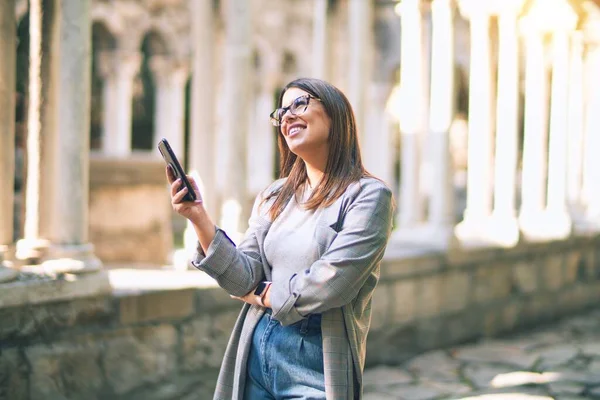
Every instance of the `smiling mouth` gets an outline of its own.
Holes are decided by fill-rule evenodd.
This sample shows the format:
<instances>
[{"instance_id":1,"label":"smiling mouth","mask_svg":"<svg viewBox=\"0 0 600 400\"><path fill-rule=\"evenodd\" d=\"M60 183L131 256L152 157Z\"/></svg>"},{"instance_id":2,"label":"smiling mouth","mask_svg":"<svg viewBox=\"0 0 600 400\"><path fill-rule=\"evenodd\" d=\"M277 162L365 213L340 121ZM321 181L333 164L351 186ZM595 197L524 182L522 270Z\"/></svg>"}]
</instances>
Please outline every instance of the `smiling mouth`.
<instances>
[{"instance_id":1,"label":"smiling mouth","mask_svg":"<svg viewBox=\"0 0 600 400\"><path fill-rule=\"evenodd\" d=\"M288 130L288 132L287 136L290 137L294 136L305 129L305 127L301 126L295 126Z\"/></svg>"}]
</instances>

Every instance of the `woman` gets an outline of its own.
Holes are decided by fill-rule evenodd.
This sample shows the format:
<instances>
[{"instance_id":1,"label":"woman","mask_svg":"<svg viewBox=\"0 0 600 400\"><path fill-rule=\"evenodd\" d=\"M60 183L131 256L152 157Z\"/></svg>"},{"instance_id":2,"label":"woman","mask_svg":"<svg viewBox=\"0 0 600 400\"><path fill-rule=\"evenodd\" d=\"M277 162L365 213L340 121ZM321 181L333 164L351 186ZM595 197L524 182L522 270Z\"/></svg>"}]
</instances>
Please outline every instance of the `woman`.
<instances>
[{"instance_id":1,"label":"woman","mask_svg":"<svg viewBox=\"0 0 600 400\"><path fill-rule=\"evenodd\" d=\"M279 99L280 107L271 114L271 121L280 129L279 142L282 179L277 180L257 197L244 239L237 248L222 230L217 229L206 213L201 201L181 202L186 191L167 169L174 209L193 223L199 242L193 265L213 277L229 294L245 303L236 323L228 345L217 384L215 399L358 399L362 397L362 376L371 311L371 298L379 276L380 263L391 231L393 206L391 192L382 182L370 176L362 166L354 115L349 102L342 92L328 83L317 79L299 79L287 84ZM192 182L200 199L196 183Z\"/></svg>"}]
</instances>

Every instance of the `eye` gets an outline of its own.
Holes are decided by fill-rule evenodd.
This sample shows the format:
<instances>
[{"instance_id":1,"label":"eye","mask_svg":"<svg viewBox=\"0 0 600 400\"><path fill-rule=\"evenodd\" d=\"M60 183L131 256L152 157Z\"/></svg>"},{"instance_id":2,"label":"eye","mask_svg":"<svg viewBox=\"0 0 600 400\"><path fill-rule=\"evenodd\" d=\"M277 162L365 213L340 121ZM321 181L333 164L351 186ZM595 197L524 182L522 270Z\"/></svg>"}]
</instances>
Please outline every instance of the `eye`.
<instances>
[{"instance_id":1,"label":"eye","mask_svg":"<svg viewBox=\"0 0 600 400\"><path fill-rule=\"evenodd\" d=\"M286 109L284 108L278 108L276 112L276 119L280 121L281 121L286 111Z\"/></svg>"},{"instance_id":2,"label":"eye","mask_svg":"<svg viewBox=\"0 0 600 400\"><path fill-rule=\"evenodd\" d=\"M292 112L300 111L304 111L304 108L306 108L308 104L308 96L303 96L295 99L291 106Z\"/></svg>"}]
</instances>

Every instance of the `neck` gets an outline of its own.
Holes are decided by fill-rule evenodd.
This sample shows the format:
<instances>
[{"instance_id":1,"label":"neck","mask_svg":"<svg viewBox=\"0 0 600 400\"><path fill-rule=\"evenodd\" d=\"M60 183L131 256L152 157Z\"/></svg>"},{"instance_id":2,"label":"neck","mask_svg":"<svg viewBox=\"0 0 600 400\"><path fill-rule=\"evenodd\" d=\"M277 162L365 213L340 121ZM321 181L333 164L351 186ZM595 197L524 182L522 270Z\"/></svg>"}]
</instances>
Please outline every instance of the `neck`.
<instances>
[{"instance_id":1,"label":"neck","mask_svg":"<svg viewBox=\"0 0 600 400\"><path fill-rule=\"evenodd\" d=\"M321 180L324 174L325 169L325 165L315 165L314 163L310 163L305 161L306 170L309 184L312 189L317 186Z\"/></svg>"}]
</instances>

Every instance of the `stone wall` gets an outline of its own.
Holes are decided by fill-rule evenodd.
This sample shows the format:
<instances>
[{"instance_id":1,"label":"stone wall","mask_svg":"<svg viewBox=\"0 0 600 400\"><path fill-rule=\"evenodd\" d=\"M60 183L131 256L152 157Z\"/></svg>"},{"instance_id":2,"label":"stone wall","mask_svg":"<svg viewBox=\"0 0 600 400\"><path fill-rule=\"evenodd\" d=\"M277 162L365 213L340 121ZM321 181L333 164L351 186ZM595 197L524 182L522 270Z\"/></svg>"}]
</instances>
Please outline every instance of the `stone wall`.
<instances>
[{"instance_id":1,"label":"stone wall","mask_svg":"<svg viewBox=\"0 0 600 400\"><path fill-rule=\"evenodd\" d=\"M67 399L71 400L118 399L211 399L218 371L231 329L241 306L218 288L201 290L187 289L148 293L93 297L33 306L22 306L0 309L0 400L38 399Z\"/></svg>"},{"instance_id":2,"label":"stone wall","mask_svg":"<svg viewBox=\"0 0 600 400\"><path fill-rule=\"evenodd\" d=\"M598 303L600 299L600 236L571 238L565 241L523 244L511 249L492 248L446 254L426 254L401 259L388 257L383 266L380 283L374 295L372 327L368 342L368 364L395 364L423 351L477 339L482 337L495 336L555 319Z\"/></svg>"},{"instance_id":3,"label":"stone wall","mask_svg":"<svg viewBox=\"0 0 600 400\"><path fill-rule=\"evenodd\" d=\"M173 249L172 211L165 173L165 164L158 154L135 154L127 159L113 158L98 154L92 154L90 162L90 196L89 200L90 220L90 242L94 244L96 256L106 263L141 263L159 265L170 263Z\"/></svg>"},{"instance_id":4,"label":"stone wall","mask_svg":"<svg viewBox=\"0 0 600 400\"><path fill-rule=\"evenodd\" d=\"M241 305L220 289L198 281L207 277L201 272L156 271L161 275L150 279L151 271L115 270L108 273L112 288L109 294L23 305L0 306L0 399L86 399L199 399L210 398L227 341ZM374 297L372 329L368 341L368 367L377 364L396 364L426 350L504 333L558 318L598 303L600 296L600 236L558 242L522 245L513 249L486 249L448 254L405 255L392 245L382 267L382 278Z\"/></svg>"}]
</instances>

